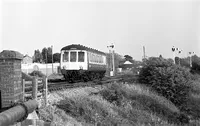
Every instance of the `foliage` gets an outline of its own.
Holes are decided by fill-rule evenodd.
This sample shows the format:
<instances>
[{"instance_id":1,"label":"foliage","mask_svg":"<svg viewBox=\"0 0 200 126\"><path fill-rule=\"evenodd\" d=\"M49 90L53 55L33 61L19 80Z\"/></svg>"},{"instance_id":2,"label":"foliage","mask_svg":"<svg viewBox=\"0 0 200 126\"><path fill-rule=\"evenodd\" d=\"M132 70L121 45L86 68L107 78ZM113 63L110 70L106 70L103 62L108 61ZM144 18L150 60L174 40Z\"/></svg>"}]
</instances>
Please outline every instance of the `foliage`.
<instances>
[{"instance_id":1,"label":"foliage","mask_svg":"<svg viewBox=\"0 0 200 126\"><path fill-rule=\"evenodd\" d=\"M52 63L52 48L50 47L46 48L46 47L42 49L42 53L43 61L46 63Z\"/></svg>"},{"instance_id":2,"label":"foliage","mask_svg":"<svg viewBox=\"0 0 200 126\"><path fill-rule=\"evenodd\" d=\"M34 51L34 58L33 62L37 62L41 63L42 61L42 55L38 49Z\"/></svg>"},{"instance_id":3,"label":"foliage","mask_svg":"<svg viewBox=\"0 0 200 126\"><path fill-rule=\"evenodd\" d=\"M193 120L198 119L200 118L200 96L198 95L192 94L189 98L187 102L187 109L186 113L192 117L189 117Z\"/></svg>"},{"instance_id":4,"label":"foliage","mask_svg":"<svg viewBox=\"0 0 200 126\"><path fill-rule=\"evenodd\" d=\"M42 77L47 76L45 75L40 71L34 71L29 74L32 76Z\"/></svg>"},{"instance_id":5,"label":"foliage","mask_svg":"<svg viewBox=\"0 0 200 126\"><path fill-rule=\"evenodd\" d=\"M193 56L184 58L175 57L177 58L175 58L176 64L179 64L180 61L180 65L185 67L190 68L190 59L192 63L191 71L192 73L196 73L200 74L200 58L196 55Z\"/></svg>"},{"instance_id":6,"label":"foliage","mask_svg":"<svg viewBox=\"0 0 200 126\"><path fill-rule=\"evenodd\" d=\"M195 56L192 56L192 66L191 71L194 73L200 73L200 59L197 55L193 55Z\"/></svg>"},{"instance_id":7,"label":"foliage","mask_svg":"<svg viewBox=\"0 0 200 126\"><path fill-rule=\"evenodd\" d=\"M43 63L41 62L46 63L52 63L52 48L50 47L46 48L45 46L40 53L39 49L38 51L38 49L34 51L34 58L33 62L36 62ZM53 63L58 62L60 62L60 53L54 53L53 56Z\"/></svg>"},{"instance_id":8,"label":"foliage","mask_svg":"<svg viewBox=\"0 0 200 126\"><path fill-rule=\"evenodd\" d=\"M123 59L122 56L117 53L114 53L114 60L115 68L118 68L120 64L120 63ZM106 54L106 59L108 66L109 70L112 66L112 55L109 53Z\"/></svg>"},{"instance_id":9,"label":"foliage","mask_svg":"<svg viewBox=\"0 0 200 126\"><path fill-rule=\"evenodd\" d=\"M132 61L133 59L130 55L126 55L124 56L126 61Z\"/></svg>"},{"instance_id":10,"label":"foliage","mask_svg":"<svg viewBox=\"0 0 200 126\"><path fill-rule=\"evenodd\" d=\"M171 102L164 97L158 94L154 91L144 85L134 83L130 84L112 83L114 84L104 85L102 88L98 87L93 88L91 87L67 89L59 91L51 92L49 95L49 105L45 107L40 110L40 114L44 120L50 120L53 122L50 124L63 125L76 125L89 126L98 125L103 126L126 125L141 126L139 125L147 126L145 125L158 126L178 126L177 123L188 123L188 117L184 114ZM192 109L189 109L188 114L198 117L200 111L199 110L199 96L193 96L188 100L187 105ZM197 125L200 123L196 120L190 120L189 125ZM51 106L51 108L47 107Z\"/></svg>"},{"instance_id":11,"label":"foliage","mask_svg":"<svg viewBox=\"0 0 200 126\"><path fill-rule=\"evenodd\" d=\"M180 108L182 109L183 106L186 102L189 94L190 88L191 75L188 69L175 65L170 61L162 58L161 58L152 57L147 60L145 65L141 70L139 76L139 82L140 82L147 85L151 87L159 93L171 101Z\"/></svg>"},{"instance_id":12,"label":"foliage","mask_svg":"<svg viewBox=\"0 0 200 126\"><path fill-rule=\"evenodd\" d=\"M176 106L165 98L156 94L151 91L146 87L142 87L139 85L132 85L124 84L126 85L116 84L112 84L100 92L100 93L103 97L105 99L112 103L117 105L118 107L123 108L124 105L125 107L125 103L129 102L132 107L134 108L138 108L139 110L143 110L153 113L161 118L166 121L174 123L188 123L188 119L185 115L180 113Z\"/></svg>"},{"instance_id":13,"label":"foliage","mask_svg":"<svg viewBox=\"0 0 200 126\"><path fill-rule=\"evenodd\" d=\"M60 53L54 53L53 56L53 61L54 63L57 62L59 63L60 61Z\"/></svg>"},{"instance_id":14,"label":"foliage","mask_svg":"<svg viewBox=\"0 0 200 126\"><path fill-rule=\"evenodd\" d=\"M32 77L31 76L26 74L27 73L22 72L22 79L25 79L25 81L32 81Z\"/></svg>"}]
</instances>

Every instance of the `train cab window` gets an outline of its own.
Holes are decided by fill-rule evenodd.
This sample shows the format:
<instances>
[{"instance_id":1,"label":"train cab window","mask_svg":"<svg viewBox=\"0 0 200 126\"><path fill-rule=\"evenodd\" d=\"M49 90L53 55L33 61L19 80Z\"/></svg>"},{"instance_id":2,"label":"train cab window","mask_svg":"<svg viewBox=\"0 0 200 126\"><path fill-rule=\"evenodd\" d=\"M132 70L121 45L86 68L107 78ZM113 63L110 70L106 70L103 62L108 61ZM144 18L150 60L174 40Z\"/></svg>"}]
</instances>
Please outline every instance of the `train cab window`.
<instances>
[{"instance_id":1,"label":"train cab window","mask_svg":"<svg viewBox=\"0 0 200 126\"><path fill-rule=\"evenodd\" d=\"M69 52L64 52L63 57L63 62L68 62L69 60Z\"/></svg>"},{"instance_id":2,"label":"train cab window","mask_svg":"<svg viewBox=\"0 0 200 126\"><path fill-rule=\"evenodd\" d=\"M78 52L78 62L84 62L84 52Z\"/></svg>"},{"instance_id":3,"label":"train cab window","mask_svg":"<svg viewBox=\"0 0 200 126\"><path fill-rule=\"evenodd\" d=\"M75 52L70 52L70 62L76 62L77 56L76 54L78 53Z\"/></svg>"}]
</instances>

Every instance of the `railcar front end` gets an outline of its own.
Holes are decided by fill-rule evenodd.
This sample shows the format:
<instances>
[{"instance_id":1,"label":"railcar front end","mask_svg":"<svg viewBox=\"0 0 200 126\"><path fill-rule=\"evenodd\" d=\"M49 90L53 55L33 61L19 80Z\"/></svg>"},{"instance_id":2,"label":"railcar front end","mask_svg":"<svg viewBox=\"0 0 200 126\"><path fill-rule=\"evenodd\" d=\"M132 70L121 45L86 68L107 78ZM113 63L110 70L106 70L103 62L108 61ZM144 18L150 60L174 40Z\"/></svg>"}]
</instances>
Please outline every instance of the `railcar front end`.
<instances>
[{"instance_id":1,"label":"railcar front end","mask_svg":"<svg viewBox=\"0 0 200 126\"><path fill-rule=\"evenodd\" d=\"M67 81L69 82L73 82L77 80L85 81L97 79L101 79L103 78L106 71L106 55L102 52L89 48L84 46L78 45L70 45L61 49L61 63L60 61L61 72L64 76Z\"/></svg>"}]
</instances>

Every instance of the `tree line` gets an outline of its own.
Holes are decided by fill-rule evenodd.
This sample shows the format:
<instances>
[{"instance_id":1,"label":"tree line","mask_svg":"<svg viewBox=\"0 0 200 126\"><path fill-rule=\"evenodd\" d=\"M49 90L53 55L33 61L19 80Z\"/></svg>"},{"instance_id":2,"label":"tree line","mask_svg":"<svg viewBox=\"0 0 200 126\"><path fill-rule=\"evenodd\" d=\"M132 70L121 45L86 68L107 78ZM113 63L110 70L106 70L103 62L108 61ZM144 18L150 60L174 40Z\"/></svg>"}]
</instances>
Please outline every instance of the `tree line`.
<instances>
[{"instance_id":1,"label":"tree line","mask_svg":"<svg viewBox=\"0 0 200 126\"><path fill-rule=\"evenodd\" d=\"M50 63L54 62L52 63L59 62L60 62L60 53L54 53L53 56L53 60L52 57L52 48L50 47L46 47L48 48L44 47L40 53L40 50L38 49L34 51L33 62L42 63Z\"/></svg>"},{"instance_id":2,"label":"tree line","mask_svg":"<svg viewBox=\"0 0 200 126\"><path fill-rule=\"evenodd\" d=\"M183 66L189 68L190 68L191 72L195 73L199 73L200 75L200 57L196 56L198 55L194 55L190 57L181 58L177 57L175 57L175 63L178 65Z\"/></svg>"}]
</instances>

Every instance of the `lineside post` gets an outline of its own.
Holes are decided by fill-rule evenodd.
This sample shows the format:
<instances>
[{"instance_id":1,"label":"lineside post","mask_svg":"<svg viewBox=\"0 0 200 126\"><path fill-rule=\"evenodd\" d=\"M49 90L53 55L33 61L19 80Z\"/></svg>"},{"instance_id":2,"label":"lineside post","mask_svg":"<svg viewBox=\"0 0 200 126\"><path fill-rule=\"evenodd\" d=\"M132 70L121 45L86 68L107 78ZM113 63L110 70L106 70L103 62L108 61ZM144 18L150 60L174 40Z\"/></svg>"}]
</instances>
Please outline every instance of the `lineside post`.
<instances>
[{"instance_id":1,"label":"lineside post","mask_svg":"<svg viewBox=\"0 0 200 126\"><path fill-rule=\"evenodd\" d=\"M23 79L22 82L22 99L24 103L25 100L25 79Z\"/></svg>"},{"instance_id":2,"label":"lineside post","mask_svg":"<svg viewBox=\"0 0 200 126\"><path fill-rule=\"evenodd\" d=\"M44 99L45 107L48 103L47 97L48 93L48 84L47 77L44 77L43 80L44 94Z\"/></svg>"},{"instance_id":3,"label":"lineside post","mask_svg":"<svg viewBox=\"0 0 200 126\"><path fill-rule=\"evenodd\" d=\"M33 77L32 86L32 98L36 100L37 100L37 96L38 88L38 78L37 77Z\"/></svg>"}]
</instances>

